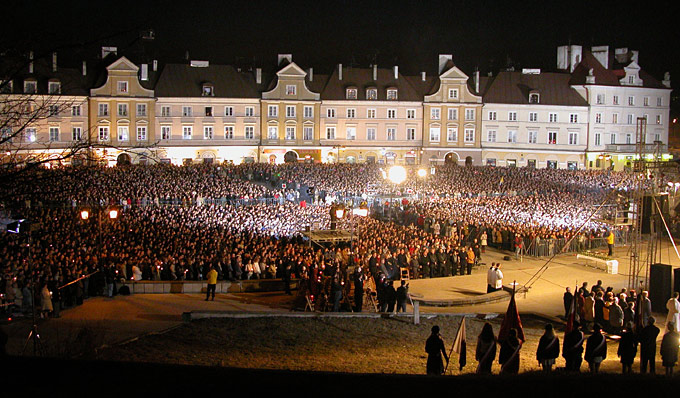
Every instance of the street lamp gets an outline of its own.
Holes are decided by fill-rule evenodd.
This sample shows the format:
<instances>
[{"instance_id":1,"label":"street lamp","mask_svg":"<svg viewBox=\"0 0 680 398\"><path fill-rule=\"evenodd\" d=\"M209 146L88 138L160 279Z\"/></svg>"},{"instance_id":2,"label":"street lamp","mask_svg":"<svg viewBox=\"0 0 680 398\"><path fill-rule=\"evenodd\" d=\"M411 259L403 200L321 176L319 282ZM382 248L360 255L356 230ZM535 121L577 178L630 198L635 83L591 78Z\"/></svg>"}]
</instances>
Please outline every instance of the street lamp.
<instances>
[{"instance_id":1,"label":"street lamp","mask_svg":"<svg viewBox=\"0 0 680 398\"><path fill-rule=\"evenodd\" d=\"M119 214L118 210L114 207L109 207L105 208L101 208L98 214L97 223L98 223L97 246L97 264L98 272L101 268L101 251L102 253L101 246L102 224L102 217L104 213L112 220L117 219ZM80 211L80 216L83 221L90 219L90 210L86 208Z\"/></svg>"},{"instance_id":2,"label":"street lamp","mask_svg":"<svg viewBox=\"0 0 680 398\"><path fill-rule=\"evenodd\" d=\"M392 206L393 202L394 188L406 180L407 175L406 174L406 169L402 166L397 165L390 168L387 173L387 177L395 186L390 192L390 206ZM390 219L392 218L390 213ZM392 208L389 209L392 211Z\"/></svg>"}]
</instances>

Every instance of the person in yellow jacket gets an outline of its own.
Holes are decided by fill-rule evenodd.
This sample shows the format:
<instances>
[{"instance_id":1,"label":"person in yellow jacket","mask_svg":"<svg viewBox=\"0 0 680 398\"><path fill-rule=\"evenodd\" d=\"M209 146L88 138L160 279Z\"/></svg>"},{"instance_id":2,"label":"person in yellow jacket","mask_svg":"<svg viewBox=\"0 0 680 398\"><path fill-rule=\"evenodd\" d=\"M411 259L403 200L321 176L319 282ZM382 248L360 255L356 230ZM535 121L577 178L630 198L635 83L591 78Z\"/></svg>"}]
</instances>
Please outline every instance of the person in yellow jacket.
<instances>
[{"instance_id":1,"label":"person in yellow jacket","mask_svg":"<svg viewBox=\"0 0 680 398\"><path fill-rule=\"evenodd\" d=\"M218 274L213 265L212 267L211 265L210 270L207 274L207 292L205 301L208 301L210 297L213 301L214 301ZM211 292L212 294L212 299L211 296Z\"/></svg>"},{"instance_id":2,"label":"person in yellow jacket","mask_svg":"<svg viewBox=\"0 0 680 398\"><path fill-rule=\"evenodd\" d=\"M615 236L613 232L614 231L609 230L606 238L608 247L608 256L611 257L613 256L613 252Z\"/></svg>"}]
</instances>

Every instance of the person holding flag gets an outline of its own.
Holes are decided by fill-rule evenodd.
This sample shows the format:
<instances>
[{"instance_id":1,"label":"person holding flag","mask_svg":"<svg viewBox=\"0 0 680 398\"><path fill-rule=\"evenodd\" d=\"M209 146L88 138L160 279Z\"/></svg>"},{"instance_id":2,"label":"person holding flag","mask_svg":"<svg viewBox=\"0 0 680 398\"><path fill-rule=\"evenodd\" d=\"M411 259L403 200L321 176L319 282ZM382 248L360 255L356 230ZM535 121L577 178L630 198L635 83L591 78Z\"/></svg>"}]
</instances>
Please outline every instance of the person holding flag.
<instances>
[{"instance_id":1,"label":"person holding flag","mask_svg":"<svg viewBox=\"0 0 680 398\"><path fill-rule=\"evenodd\" d=\"M518 332L516 328L511 328L508 333L507 337L501 342L499 357L499 362L501 365L500 373L505 374L518 374L520 363L520 355L519 353L523 342L518 339Z\"/></svg>"},{"instance_id":2,"label":"person holding flag","mask_svg":"<svg viewBox=\"0 0 680 398\"><path fill-rule=\"evenodd\" d=\"M550 372L555 363L555 359L559 356L559 338L555 335L552 323L545 324L545 331L540 339L536 354L537 359L542 368L546 372Z\"/></svg>"},{"instance_id":3,"label":"person holding flag","mask_svg":"<svg viewBox=\"0 0 680 398\"><path fill-rule=\"evenodd\" d=\"M462 370L466 364L467 357L466 346L466 335L465 316L463 316L462 320L455 338L453 344L449 357L450 357L452 352L455 352L459 354L459 370L463 371ZM446 368L448 368L448 360L447 365L444 371L445 374Z\"/></svg>"},{"instance_id":4,"label":"person holding flag","mask_svg":"<svg viewBox=\"0 0 680 398\"><path fill-rule=\"evenodd\" d=\"M583 350L584 335L580 328L580 324L575 320L571 325L568 323L565 329L565 334L562 353L563 358L565 358L566 363L565 370L572 372L579 372L581 367Z\"/></svg>"},{"instance_id":5,"label":"person holding flag","mask_svg":"<svg viewBox=\"0 0 680 398\"><path fill-rule=\"evenodd\" d=\"M447 356L444 343L439 333L440 329L438 325L432 327L430 336L426 342L425 350L428 354L427 365L427 375L442 375L444 372L444 367L442 359L442 355L445 357L448 366L449 357Z\"/></svg>"},{"instance_id":6,"label":"person holding flag","mask_svg":"<svg viewBox=\"0 0 680 398\"><path fill-rule=\"evenodd\" d=\"M599 373L599 369L602 361L607 357L607 346L605 337L602 332L600 326L597 322L594 326L592 335L587 339L584 359L588 362L591 373Z\"/></svg>"}]
</instances>

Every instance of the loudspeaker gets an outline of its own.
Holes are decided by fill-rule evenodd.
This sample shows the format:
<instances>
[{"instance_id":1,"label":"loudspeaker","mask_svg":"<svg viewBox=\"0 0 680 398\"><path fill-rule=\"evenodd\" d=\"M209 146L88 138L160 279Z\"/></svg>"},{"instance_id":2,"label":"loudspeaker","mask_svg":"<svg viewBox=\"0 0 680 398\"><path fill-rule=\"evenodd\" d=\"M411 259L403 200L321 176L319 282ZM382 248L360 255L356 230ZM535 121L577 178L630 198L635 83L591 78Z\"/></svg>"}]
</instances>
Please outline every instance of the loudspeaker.
<instances>
[{"instance_id":1,"label":"loudspeaker","mask_svg":"<svg viewBox=\"0 0 680 398\"><path fill-rule=\"evenodd\" d=\"M652 196L648 195L643 198L643 209L641 221L642 221L642 234L649 234L652 229L652 220L658 219L654 228L657 233L662 233L666 230L660 217L656 217L659 213L659 208L661 208L661 213L668 224L670 221L668 195L656 195L654 197L658 203L658 208Z\"/></svg>"},{"instance_id":2,"label":"loudspeaker","mask_svg":"<svg viewBox=\"0 0 680 398\"><path fill-rule=\"evenodd\" d=\"M652 310L656 312L666 313L666 303L671 296L672 282L672 268L670 264L650 264L649 297L652 303Z\"/></svg>"},{"instance_id":3,"label":"loudspeaker","mask_svg":"<svg viewBox=\"0 0 680 398\"><path fill-rule=\"evenodd\" d=\"M680 268L677 268L673 270L673 292L680 292Z\"/></svg>"}]
</instances>

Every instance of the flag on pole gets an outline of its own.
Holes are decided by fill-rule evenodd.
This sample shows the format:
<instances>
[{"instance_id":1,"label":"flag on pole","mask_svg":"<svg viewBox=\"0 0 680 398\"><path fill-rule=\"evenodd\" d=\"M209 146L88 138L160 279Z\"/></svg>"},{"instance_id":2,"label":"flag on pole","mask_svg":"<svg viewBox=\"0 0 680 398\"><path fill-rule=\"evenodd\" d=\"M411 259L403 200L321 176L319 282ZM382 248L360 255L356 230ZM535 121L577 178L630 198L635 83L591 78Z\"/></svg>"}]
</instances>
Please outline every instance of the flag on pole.
<instances>
[{"instance_id":1,"label":"flag on pole","mask_svg":"<svg viewBox=\"0 0 680 398\"><path fill-rule=\"evenodd\" d=\"M572 303L571 303L567 318L567 323L565 327L565 334L566 334L573 330L575 321L580 321L577 309L578 308L577 303L577 294L574 294L573 297ZM575 290L578 291L578 285Z\"/></svg>"},{"instance_id":2,"label":"flag on pole","mask_svg":"<svg viewBox=\"0 0 680 398\"><path fill-rule=\"evenodd\" d=\"M453 351L459 354L459 362L460 370L462 370L466 364L466 331L465 316L463 316L456 336L454 342L454 346Z\"/></svg>"},{"instance_id":3,"label":"flag on pole","mask_svg":"<svg viewBox=\"0 0 680 398\"><path fill-rule=\"evenodd\" d=\"M525 341L525 337L521 321L516 304L514 290L513 290L509 305L506 313L505 317L502 322L498 337L498 340L502 342L508 338L509 332L511 328L517 329L517 336L519 340L523 343Z\"/></svg>"}]
</instances>

